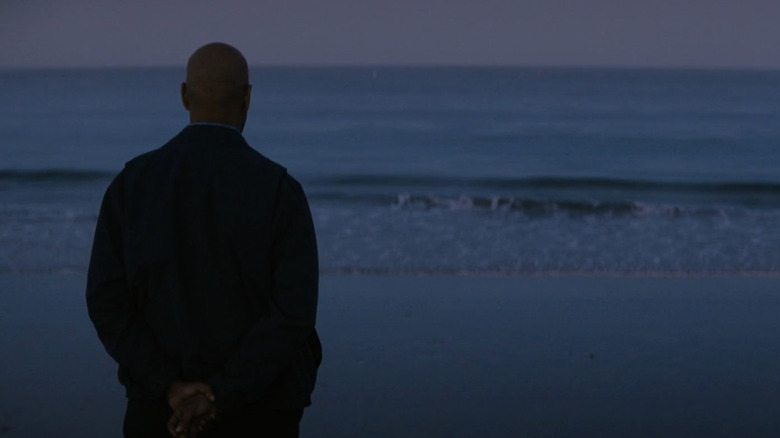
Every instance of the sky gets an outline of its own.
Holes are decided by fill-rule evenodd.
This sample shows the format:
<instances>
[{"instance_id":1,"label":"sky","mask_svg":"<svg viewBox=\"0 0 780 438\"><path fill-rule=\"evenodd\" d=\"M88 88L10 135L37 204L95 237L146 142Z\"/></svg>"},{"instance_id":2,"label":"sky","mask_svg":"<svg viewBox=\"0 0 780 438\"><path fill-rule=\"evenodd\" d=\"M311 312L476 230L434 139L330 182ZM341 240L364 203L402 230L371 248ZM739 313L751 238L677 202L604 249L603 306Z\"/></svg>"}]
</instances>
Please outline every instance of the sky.
<instances>
[{"instance_id":1,"label":"sky","mask_svg":"<svg viewBox=\"0 0 780 438\"><path fill-rule=\"evenodd\" d=\"M231 43L243 52L251 65L481 65L760 68L780 69L780 0L397 0L383 1L361 0L0 0L0 68L74 67L183 65L191 52L207 42L220 41Z\"/></svg>"}]
</instances>

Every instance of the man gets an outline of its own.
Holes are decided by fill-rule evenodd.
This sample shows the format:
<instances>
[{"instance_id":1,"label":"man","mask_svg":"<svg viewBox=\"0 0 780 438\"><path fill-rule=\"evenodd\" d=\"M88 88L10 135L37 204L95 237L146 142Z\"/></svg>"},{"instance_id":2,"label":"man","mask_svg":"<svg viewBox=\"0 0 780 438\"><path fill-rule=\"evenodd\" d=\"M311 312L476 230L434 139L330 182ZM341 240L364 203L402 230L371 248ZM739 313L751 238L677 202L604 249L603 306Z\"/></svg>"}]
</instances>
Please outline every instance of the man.
<instances>
[{"instance_id":1,"label":"man","mask_svg":"<svg viewBox=\"0 0 780 438\"><path fill-rule=\"evenodd\" d=\"M106 190L96 227L86 289L88 313L107 352L119 363L119 381L126 387L127 403L124 425L125 437L261 436L296 437L304 406L309 406L322 351L315 327L318 280L316 241L310 213L303 189L283 168L249 147L242 136L251 97L247 63L239 51L224 43L211 43L196 50L187 63L186 82L181 85L182 104L190 112L190 125L164 146L130 160Z\"/></svg>"}]
</instances>

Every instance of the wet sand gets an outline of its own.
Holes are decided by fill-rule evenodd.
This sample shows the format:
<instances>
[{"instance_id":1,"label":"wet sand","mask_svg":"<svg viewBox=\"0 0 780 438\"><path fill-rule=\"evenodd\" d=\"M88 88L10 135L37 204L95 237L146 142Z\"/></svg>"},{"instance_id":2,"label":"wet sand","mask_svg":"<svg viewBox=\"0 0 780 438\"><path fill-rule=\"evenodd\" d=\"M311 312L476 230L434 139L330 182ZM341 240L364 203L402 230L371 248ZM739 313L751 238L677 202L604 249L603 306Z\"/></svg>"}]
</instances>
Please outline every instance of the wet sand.
<instances>
[{"instance_id":1,"label":"wet sand","mask_svg":"<svg viewBox=\"0 0 780 438\"><path fill-rule=\"evenodd\" d=\"M304 415L301 437L702 437L735 436L772 437L780 435L780 278L711 278L368 276L323 276L318 326L326 352L312 406ZM43 275L4 274L0 276L0 347L5 353L0 365L0 437L120 437L124 404L123 391L115 377L115 366L104 352L88 320L83 299L83 274Z\"/></svg>"}]
</instances>

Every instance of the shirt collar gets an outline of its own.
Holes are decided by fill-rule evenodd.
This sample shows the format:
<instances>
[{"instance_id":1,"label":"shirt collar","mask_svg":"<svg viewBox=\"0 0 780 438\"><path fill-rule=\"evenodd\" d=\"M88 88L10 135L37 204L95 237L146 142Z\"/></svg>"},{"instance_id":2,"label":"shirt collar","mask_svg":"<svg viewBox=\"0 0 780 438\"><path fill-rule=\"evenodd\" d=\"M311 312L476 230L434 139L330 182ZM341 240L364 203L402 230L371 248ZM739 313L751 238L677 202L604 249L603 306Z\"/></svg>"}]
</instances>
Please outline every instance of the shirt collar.
<instances>
[{"instance_id":1,"label":"shirt collar","mask_svg":"<svg viewBox=\"0 0 780 438\"><path fill-rule=\"evenodd\" d=\"M231 129L241 134L241 132L237 127L230 125L220 123L210 122L194 122L196 123L192 123L188 126L215 126L227 128Z\"/></svg>"}]
</instances>

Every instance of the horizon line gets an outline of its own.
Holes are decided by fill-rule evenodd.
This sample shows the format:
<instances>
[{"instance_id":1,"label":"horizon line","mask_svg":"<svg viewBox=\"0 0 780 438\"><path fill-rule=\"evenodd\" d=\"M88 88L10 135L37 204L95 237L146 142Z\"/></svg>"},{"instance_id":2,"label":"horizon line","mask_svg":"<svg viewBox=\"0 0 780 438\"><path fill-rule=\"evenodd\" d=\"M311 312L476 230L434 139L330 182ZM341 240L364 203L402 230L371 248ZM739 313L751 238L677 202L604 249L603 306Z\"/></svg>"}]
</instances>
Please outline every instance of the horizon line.
<instances>
[{"instance_id":1,"label":"horizon line","mask_svg":"<svg viewBox=\"0 0 780 438\"><path fill-rule=\"evenodd\" d=\"M394 69L502 69L545 70L635 70L690 71L731 71L754 72L780 72L780 66L742 66L720 65L666 65L632 64L526 64L497 63L493 64L467 63L249 63L250 68L271 69L275 68L323 69L377 69L381 68ZM48 71L109 70L166 69L184 69L185 65L171 64L108 64L104 65L4 65L0 65L0 72Z\"/></svg>"}]
</instances>

